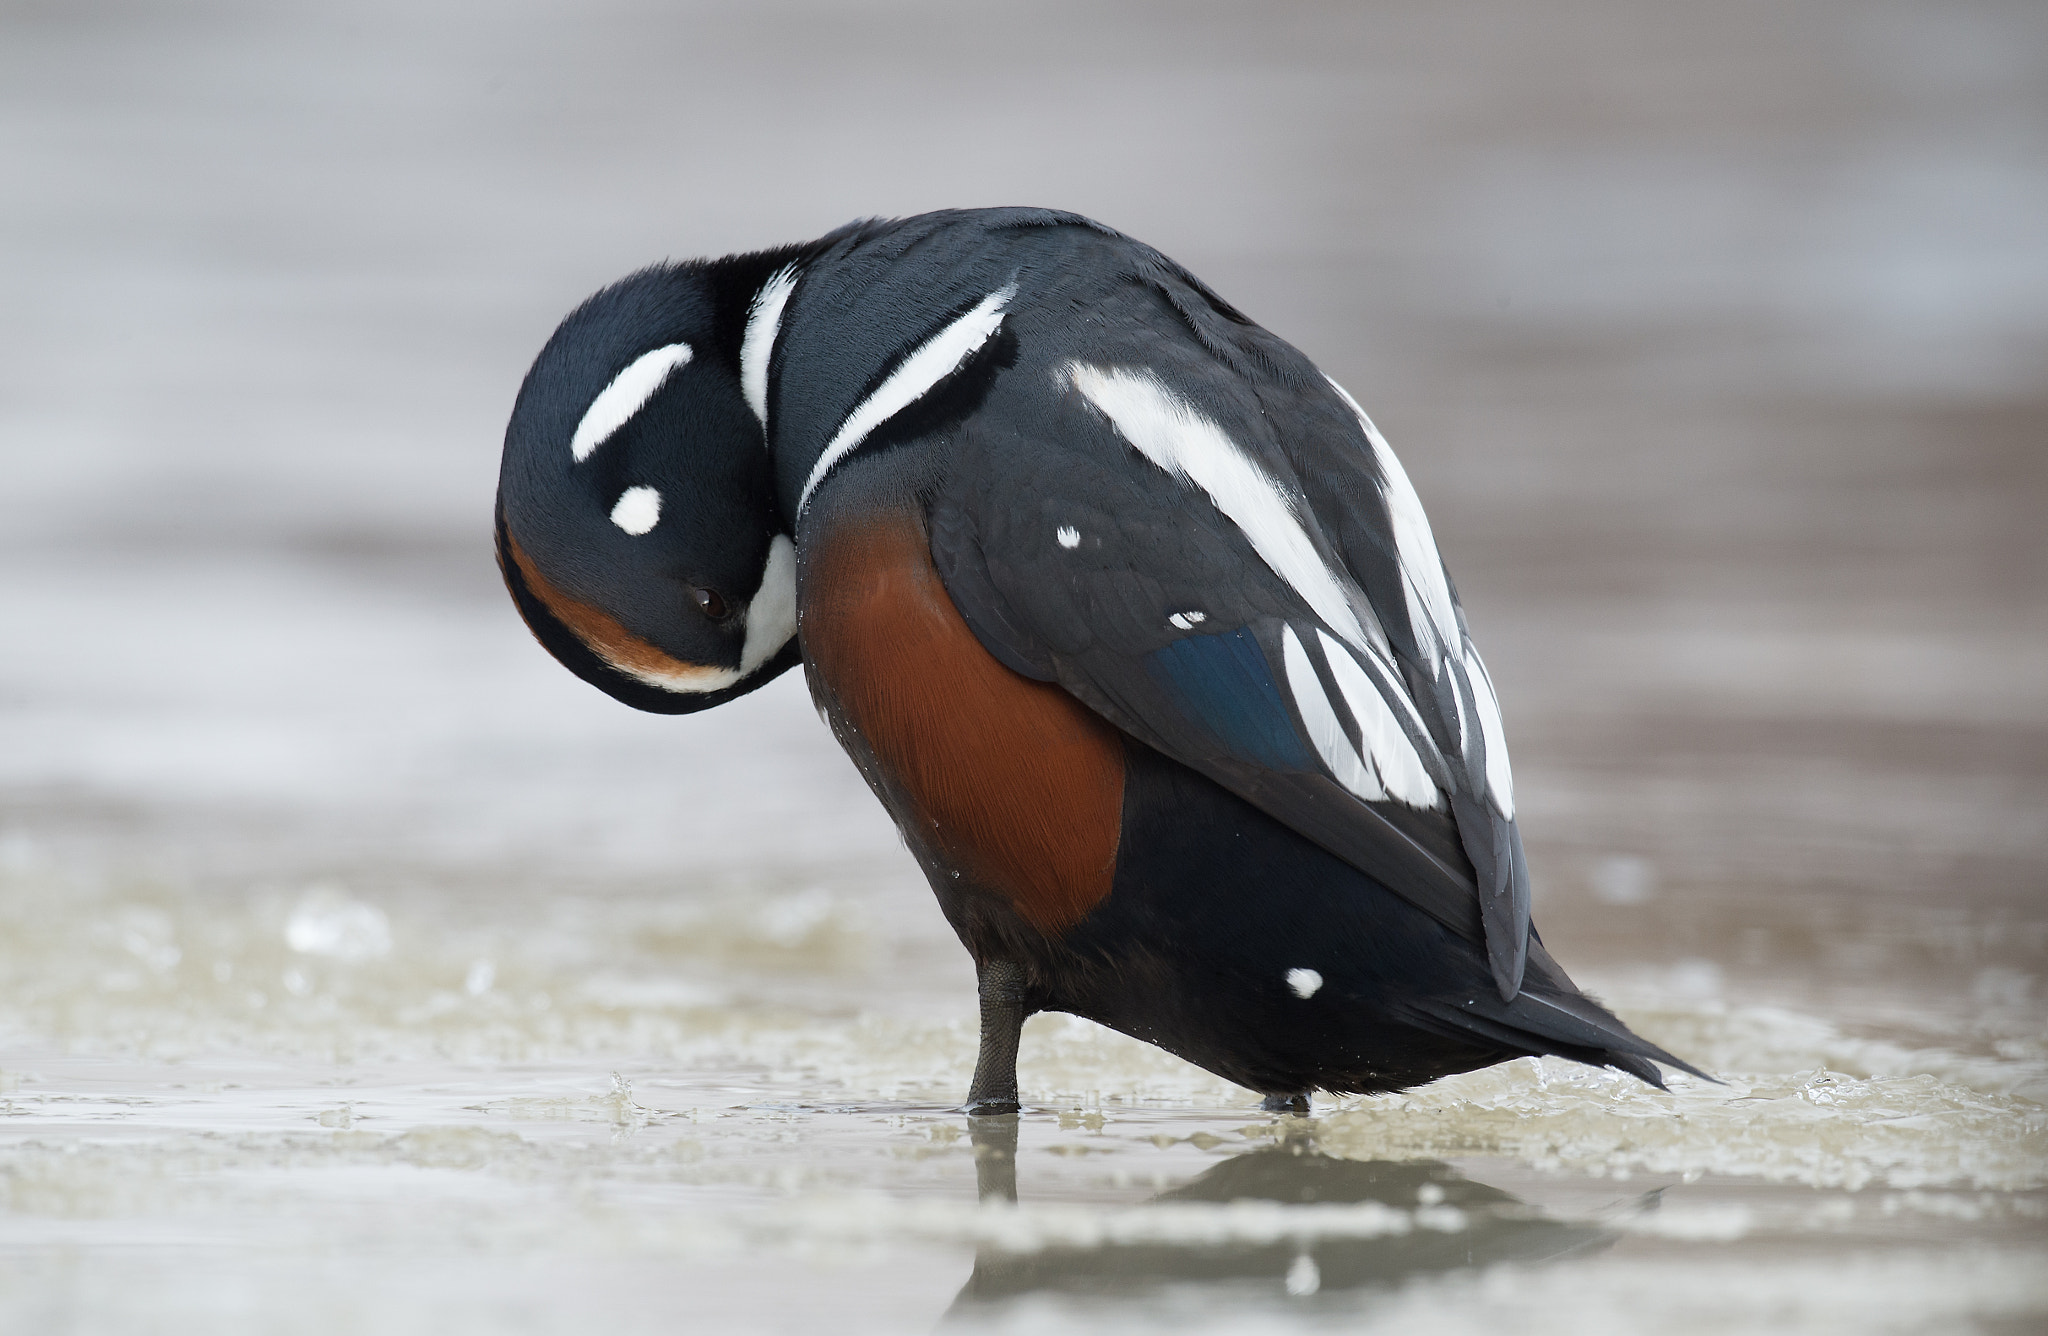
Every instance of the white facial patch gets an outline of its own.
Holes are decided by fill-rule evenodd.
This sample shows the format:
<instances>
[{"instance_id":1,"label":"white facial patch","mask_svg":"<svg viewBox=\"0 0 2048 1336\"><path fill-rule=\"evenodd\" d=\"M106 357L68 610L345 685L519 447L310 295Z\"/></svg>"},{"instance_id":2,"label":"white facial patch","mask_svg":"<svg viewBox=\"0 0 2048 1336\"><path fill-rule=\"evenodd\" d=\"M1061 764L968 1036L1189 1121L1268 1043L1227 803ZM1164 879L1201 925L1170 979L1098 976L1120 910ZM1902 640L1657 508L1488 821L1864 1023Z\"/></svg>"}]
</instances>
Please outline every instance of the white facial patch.
<instances>
[{"instance_id":1,"label":"white facial patch","mask_svg":"<svg viewBox=\"0 0 2048 1336\"><path fill-rule=\"evenodd\" d=\"M598 646L592 646L611 666L642 682L677 694L701 694L724 690L738 684L774 657L796 633L796 561L793 543L787 535L776 535L764 564L761 584L744 609L745 635L738 668L716 668L689 664L674 672L621 661Z\"/></svg>"},{"instance_id":2,"label":"white facial patch","mask_svg":"<svg viewBox=\"0 0 2048 1336\"><path fill-rule=\"evenodd\" d=\"M1311 997L1322 987L1324 980L1318 971L1307 968L1298 967L1289 969L1285 977L1287 984L1297 997L1305 1000Z\"/></svg>"},{"instance_id":3,"label":"white facial patch","mask_svg":"<svg viewBox=\"0 0 2048 1336\"><path fill-rule=\"evenodd\" d=\"M1077 528L1069 526L1061 526L1056 530L1055 537L1057 542L1061 548L1070 550L1078 547L1080 542L1080 534Z\"/></svg>"},{"instance_id":4,"label":"white facial patch","mask_svg":"<svg viewBox=\"0 0 2048 1336\"><path fill-rule=\"evenodd\" d=\"M798 510L801 514L818 485L838 462L858 446L873 431L953 373L1001 327L1004 308L1018 290L1014 282L984 297L980 303L909 354L879 387L847 416L812 468L799 497Z\"/></svg>"},{"instance_id":5,"label":"white facial patch","mask_svg":"<svg viewBox=\"0 0 2048 1336\"><path fill-rule=\"evenodd\" d=\"M635 486L626 490L612 509L610 516L612 522L629 535L640 536L652 530L658 522L662 504L661 494L655 489L647 486Z\"/></svg>"},{"instance_id":6,"label":"white facial patch","mask_svg":"<svg viewBox=\"0 0 2048 1336\"><path fill-rule=\"evenodd\" d=\"M593 400L571 438L572 461L582 463L639 411L675 370L687 364L694 354L687 343L676 343L644 353L621 371Z\"/></svg>"},{"instance_id":7,"label":"white facial patch","mask_svg":"<svg viewBox=\"0 0 2048 1336\"><path fill-rule=\"evenodd\" d=\"M779 652L797 632L796 560L793 543L789 535L777 534L772 541L759 588L750 601L746 613L746 631L739 670L740 677L749 675Z\"/></svg>"},{"instance_id":8,"label":"white facial patch","mask_svg":"<svg viewBox=\"0 0 2048 1336\"><path fill-rule=\"evenodd\" d=\"M744 397L765 430L767 425L767 398L770 363L783 311L796 283L796 266L792 264L780 269L766 281L751 303L740 352L741 384Z\"/></svg>"},{"instance_id":9,"label":"white facial patch","mask_svg":"<svg viewBox=\"0 0 2048 1336\"><path fill-rule=\"evenodd\" d=\"M1302 521L1298 499L1290 496L1216 424L1176 395L1149 370L1069 363L1064 371L1071 384L1111 421L1121 436L1150 461L1174 477L1197 486L1243 532L1263 561L1324 621L1352 643L1363 646L1369 641L1341 582L1319 554Z\"/></svg>"}]
</instances>

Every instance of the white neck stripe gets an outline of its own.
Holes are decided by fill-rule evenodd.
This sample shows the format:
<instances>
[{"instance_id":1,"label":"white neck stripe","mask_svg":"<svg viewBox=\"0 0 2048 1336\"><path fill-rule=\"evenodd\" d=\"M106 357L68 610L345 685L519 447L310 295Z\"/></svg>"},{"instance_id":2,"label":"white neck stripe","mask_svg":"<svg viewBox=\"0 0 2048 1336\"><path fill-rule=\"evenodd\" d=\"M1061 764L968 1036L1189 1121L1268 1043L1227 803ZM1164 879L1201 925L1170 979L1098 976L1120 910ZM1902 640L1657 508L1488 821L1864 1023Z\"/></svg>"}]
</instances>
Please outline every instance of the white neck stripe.
<instances>
[{"instance_id":1,"label":"white neck stripe","mask_svg":"<svg viewBox=\"0 0 2048 1336\"><path fill-rule=\"evenodd\" d=\"M985 344L1002 324L1004 307L1017 293L1015 282L985 296L977 306L948 325L905 358L878 389L848 415L814 465L801 492L797 508L800 515L819 484L834 466L879 426L911 404L952 373Z\"/></svg>"},{"instance_id":2,"label":"white neck stripe","mask_svg":"<svg viewBox=\"0 0 2048 1336\"><path fill-rule=\"evenodd\" d=\"M572 436L571 451L573 461L580 464L633 417L662 386L673 371L687 364L694 356L690 345L679 342L649 351L634 360L595 396Z\"/></svg>"},{"instance_id":3,"label":"white neck stripe","mask_svg":"<svg viewBox=\"0 0 2048 1336\"><path fill-rule=\"evenodd\" d=\"M793 261L770 276L752 300L740 350L741 384L744 397L765 430L767 425L767 396L770 365L784 307L793 291L797 277L796 266Z\"/></svg>"}]
</instances>

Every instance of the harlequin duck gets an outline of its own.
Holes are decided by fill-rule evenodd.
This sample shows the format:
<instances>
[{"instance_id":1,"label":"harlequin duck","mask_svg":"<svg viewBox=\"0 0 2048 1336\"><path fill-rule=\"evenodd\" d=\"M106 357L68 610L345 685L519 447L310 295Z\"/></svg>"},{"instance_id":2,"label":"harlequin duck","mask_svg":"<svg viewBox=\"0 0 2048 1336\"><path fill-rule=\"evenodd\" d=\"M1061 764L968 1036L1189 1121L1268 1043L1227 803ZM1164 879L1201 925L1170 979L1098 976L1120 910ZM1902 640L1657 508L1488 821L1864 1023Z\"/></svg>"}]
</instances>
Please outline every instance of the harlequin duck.
<instances>
[{"instance_id":1,"label":"harlequin duck","mask_svg":"<svg viewBox=\"0 0 2048 1336\"><path fill-rule=\"evenodd\" d=\"M1536 935L1501 710L1413 487L1372 421L1337 383L1158 251L1077 214L1007 207L855 223L802 246L647 268L597 293L562 322L523 382L506 436L496 522L499 562L518 609L543 646L582 678L640 710L685 714L735 698L802 662L813 699L901 831L979 972L982 1031L969 1111L1014 1111L1021 1022L1038 1010L1069 1011L1149 1042L1266 1096L1269 1108L1306 1110L1308 1091L1383 1092L1528 1054L1554 1054L1662 1083L1654 1062L1701 1074L1630 1030L1572 983Z\"/></svg>"}]
</instances>

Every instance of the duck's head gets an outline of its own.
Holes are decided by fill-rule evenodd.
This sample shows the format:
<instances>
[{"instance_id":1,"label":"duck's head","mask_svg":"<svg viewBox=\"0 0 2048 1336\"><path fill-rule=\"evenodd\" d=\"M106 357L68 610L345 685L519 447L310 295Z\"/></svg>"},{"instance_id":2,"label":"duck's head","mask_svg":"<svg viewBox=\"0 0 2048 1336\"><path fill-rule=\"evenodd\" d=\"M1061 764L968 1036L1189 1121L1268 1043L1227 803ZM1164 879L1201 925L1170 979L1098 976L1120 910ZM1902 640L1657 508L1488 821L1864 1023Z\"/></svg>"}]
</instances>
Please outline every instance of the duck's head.
<instances>
[{"instance_id":1,"label":"duck's head","mask_svg":"<svg viewBox=\"0 0 2048 1336\"><path fill-rule=\"evenodd\" d=\"M777 511L758 400L743 384L742 347L764 291L776 284L775 256L650 267L596 294L565 319L542 350L521 387L506 434L497 507L496 538L500 568L521 614L542 645L577 675L631 706L664 714L698 711L755 689L796 663L795 553Z\"/></svg>"}]
</instances>

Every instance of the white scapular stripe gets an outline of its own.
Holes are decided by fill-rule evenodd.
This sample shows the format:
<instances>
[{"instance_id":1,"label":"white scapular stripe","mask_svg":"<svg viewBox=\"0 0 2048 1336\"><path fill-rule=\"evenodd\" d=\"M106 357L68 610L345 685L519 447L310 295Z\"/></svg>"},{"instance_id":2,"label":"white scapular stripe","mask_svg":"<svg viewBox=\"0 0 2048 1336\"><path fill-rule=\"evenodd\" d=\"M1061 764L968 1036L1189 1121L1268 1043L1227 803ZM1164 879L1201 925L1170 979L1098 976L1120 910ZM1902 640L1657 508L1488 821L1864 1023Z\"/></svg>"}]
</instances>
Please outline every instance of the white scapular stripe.
<instances>
[{"instance_id":1,"label":"white scapular stripe","mask_svg":"<svg viewBox=\"0 0 2048 1336\"><path fill-rule=\"evenodd\" d=\"M1468 645L1465 650L1464 659L1479 718L1480 729L1485 745L1485 768L1488 788L1502 816L1513 820L1515 809L1512 777L1501 712L1490 678L1476 650Z\"/></svg>"},{"instance_id":2,"label":"white scapular stripe","mask_svg":"<svg viewBox=\"0 0 2048 1336\"><path fill-rule=\"evenodd\" d=\"M1426 514L1402 465L1361 406L1335 380L1325 377L1356 415L1373 449L1382 480L1382 492L1389 511L1403 575L1409 619L1432 674L1441 654L1458 646L1461 638L1445 570Z\"/></svg>"},{"instance_id":3,"label":"white scapular stripe","mask_svg":"<svg viewBox=\"0 0 2048 1336\"><path fill-rule=\"evenodd\" d=\"M1318 632L1335 681L1360 729L1364 752L1382 787L1393 798L1415 808L1434 808L1441 804L1442 796L1408 733L1396 717L1385 696L1352 654L1327 634Z\"/></svg>"},{"instance_id":4,"label":"white scapular stripe","mask_svg":"<svg viewBox=\"0 0 2048 1336\"><path fill-rule=\"evenodd\" d=\"M778 534L772 540L760 585L749 604L739 672L742 677L749 675L779 652L797 632L796 562L793 541L788 535Z\"/></svg>"},{"instance_id":5,"label":"white scapular stripe","mask_svg":"<svg viewBox=\"0 0 2048 1336\"><path fill-rule=\"evenodd\" d=\"M687 343L676 343L646 352L623 369L592 401L571 437L572 461L582 463L634 415L660 389L672 372L688 363L694 354Z\"/></svg>"},{"instance_id":6,"label":"white scapular stripe","mask_svg":"<svg viewBox=\"0 0 2048 1336\"><path fill-rule=\"evenodd\" d=\"M796 267L793 263L775 272L763 285L751 302L740 353L741 385L744 397L765 430L767 425L767 392L770 363L783 311L796 283Z\"/></svg>"},{"instance_id":7,"label":"white scapular stripe","mask_svg":"<svg viewBox=\"0 0 2048 1336\"><path fill-rule=\"evenodd\" d=\"M984 297L981 302L912 352L871 395L848 415L815 463L799 497L798 512L803 512L813 492L832 468L874 430L954 372L995 333L1002 323L1004 308L1018 290L1014 282Z\"/></svg>"},{"instance_id":8,"label":"white scapular stripe","mask_svg":"<svg viewBox=\"0 0 2048 1336\"><path fill-rule=\"evenodd\" d=\"M610 520L629 535L640 536L652 531L659 519L663 499L657 489L647 486L636 486L627 489L620 497L610 513Z\"/></svg>"},{"instance_id":9,"label":"white scapular stripe","mask_svg":"<svg viewBox=\"0 0 2048 1336\"><path fill-rule=\"evenodd\" d=\"M1313 744L1336 780L1355 796L1367 801L1385 801L1388 793L1362 761L1345 732L1321 684L1311 660L1291 626L1283 631L1283 662L1286 679Z\"/></svg>"},{"instance_id":10,"label":"white scapular stripe","mask_svg":"<svg viewBox=\"0 0 2048 1336\"><path fill-rule=\"evenodd\" d=\"M1103 413L1130 444L1168 474L1199 487L1245 535L1265 564L1293 589L1323 621L1352 643L1363 646L1369 642L1341 582L1317 551L1303 523L1298 500L1290 496L1215 423L1173 393L1153 373L1143 369L1105 368L1074 362L1065 368L1069 382Z\"/></svg>"},{"instance_id":11,"label":"white scapular stripe","mask_svg":"<svg viewBox=\"0 0 2048 1336\"><path fill-rule=\"evenodd\" d=\"M1285 978L1288 985L1297 997L1305 1000L1311 997L1322 987L1324 980L1319 972L1311 968L1296 967L1287 971Z\"/></svg>"}]
</instances>

